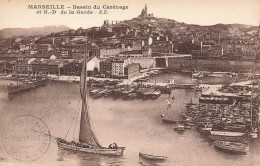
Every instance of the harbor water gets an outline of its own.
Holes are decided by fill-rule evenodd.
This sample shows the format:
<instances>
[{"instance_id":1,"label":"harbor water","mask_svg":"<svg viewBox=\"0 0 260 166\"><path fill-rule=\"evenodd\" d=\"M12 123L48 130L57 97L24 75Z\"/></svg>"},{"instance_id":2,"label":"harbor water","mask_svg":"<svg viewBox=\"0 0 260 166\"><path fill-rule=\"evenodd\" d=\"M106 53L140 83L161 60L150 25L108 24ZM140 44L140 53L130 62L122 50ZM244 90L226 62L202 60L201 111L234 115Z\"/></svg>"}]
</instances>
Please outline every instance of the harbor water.
<instances>
[{"instance_id":1,"label":"harbor water","mask_svg":"<svg viewBox=\"0 0 260 166\"><path fill-rule=\"evenodd\" d=\"M159 98L152 100L149 99L145 100L139 99L129 100L115 99L108 97L96 99L89 98L89 109L96 135L101 145L107 146L112 143L116 142L118 146L125 146L126 148L123 155L118 157L101 156L92 154L77 153L59 149L53 138L47 151L38 159L32 162L22 162L12 158L12 154L8 154L5 149L3 144L0 144L0 165L40 165L69 166L73 165L80 166L127 165L125 166L144 165L204 166L219 166L260 165L260 139L249 141L250 153L246 155L235 155L224 153L214 148L214 145L197 131L193 129L187 130L182 134L179 134L173 130L176 125L162 123L160 115L163 114L168 118L176 118L183 111L185 111L185 104L191 101L197 103L200 96L200 92L189 89L174 89L170 95L166 94L162 94ZM13 118L23 115L29 115L40 118L47 125L51 135L55 137L65 138L70 127L70 129L67 139L73 140L73 136L77 138L77 133L72 122L76 114L80 108L79 84L60 82L48 82L46 86L37 88L19 95L11 100L8 99L6 85L12 81L0 80L0 140L4 140L4 133L5 129ZM191 76L187 74L174 73L168 74L163 73L154 78L152 78L148 81L164 82L170 79L174 79L178 83L191 83ZM139 158L138 153L140 152L157 155L167 156L169 158L164 162L152 162ZM219 82L219 79L213 78L206 81ZM169 107L167 100L171 102L171 106ZM174 95L174 100L171 99Z\"/></svg>"}]
</instances>

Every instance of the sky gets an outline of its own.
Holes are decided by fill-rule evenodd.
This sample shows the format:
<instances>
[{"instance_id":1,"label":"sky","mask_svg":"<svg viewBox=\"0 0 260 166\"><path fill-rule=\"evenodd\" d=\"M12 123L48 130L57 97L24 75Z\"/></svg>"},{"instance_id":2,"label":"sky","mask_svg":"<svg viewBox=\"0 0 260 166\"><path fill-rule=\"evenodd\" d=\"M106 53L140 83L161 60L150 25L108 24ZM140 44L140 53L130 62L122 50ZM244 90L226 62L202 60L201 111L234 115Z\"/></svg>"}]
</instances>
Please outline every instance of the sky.
<instances>
[{"instance_id":1,"label":"sky","mask_svg":"<svg viewBox=\"0 0 260 166\"><path fill-rule=\"evenodd\" d=\"M69 27L76 29L80 27L86 28L96 26L101 26L106 19L120 21L134 18L140 14L146 3L148 7L148 13L153 13L156 17L172 19L180 22L184 22L189 24L210 25L219 24L217 23L230 24L237 23L251 25L259 25L260 19L260 0L0 0L0 29L7 28L21 28L38 27L52 25L66 25ZM75 12L78 10L72 9L73 5L82 6L88 5L92 7L93 14L60 14L61 10L56 10L56 14L37 14L38 9L28 9L28 5L65 5L65 9L68 13L69 7ZM99 5L102 10L103 5L129 6L127 10L108 10L108 14L98 14L99 10L93 8L94 5Z\"/></svg>"}]
</instances>

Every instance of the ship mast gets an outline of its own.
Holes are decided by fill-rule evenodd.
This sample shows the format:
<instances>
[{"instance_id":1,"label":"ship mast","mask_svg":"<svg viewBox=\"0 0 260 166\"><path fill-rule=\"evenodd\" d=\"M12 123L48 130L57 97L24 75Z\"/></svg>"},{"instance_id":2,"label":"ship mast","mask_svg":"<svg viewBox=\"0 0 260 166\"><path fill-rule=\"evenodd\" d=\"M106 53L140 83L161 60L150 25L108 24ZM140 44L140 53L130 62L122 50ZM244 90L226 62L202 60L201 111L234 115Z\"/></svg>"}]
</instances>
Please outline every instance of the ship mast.
<instances>
[{"instance_id":1,"label":"ship mast","mask_svg":"<svg viewBox=\"0 0 260 166\"><path fill-rule=\"evenodd\" d=\"M258 31L256 43L255 52L254 61L254 65L252 75L251 81L252 85L251 94L251 125L252 129L254 129L253 125L255 126L253 123L253 104L254 88L254 80L255 76L256 62L256 58L258 49L259 39L260 24L259 22Z\"/></svg>"},{"instance_id":2,"label":"ship mast","mask_svg":"<svg viewBox=\"0 0 260 166\"><path fill-rule=\"evenodd\" d=\"M254 65L253 69L251 82L252 86L251 91L251 127L253 127L253 103L254 89L254 79L255 73L256 59L257 52L257 48L256 46L256 50L254 58Z\"/></svg>"},{"instance_id":3,"label":"ship mast","mask_svg":"<svg viewBox=\"0 0 260 166\"><path fill-rule=\"evenodd\" d=\"M18 75L17 64L15 68L16 68L16 74L17 84L18 86L19 77L18 79Z\"/></svg>"}]
</instances>

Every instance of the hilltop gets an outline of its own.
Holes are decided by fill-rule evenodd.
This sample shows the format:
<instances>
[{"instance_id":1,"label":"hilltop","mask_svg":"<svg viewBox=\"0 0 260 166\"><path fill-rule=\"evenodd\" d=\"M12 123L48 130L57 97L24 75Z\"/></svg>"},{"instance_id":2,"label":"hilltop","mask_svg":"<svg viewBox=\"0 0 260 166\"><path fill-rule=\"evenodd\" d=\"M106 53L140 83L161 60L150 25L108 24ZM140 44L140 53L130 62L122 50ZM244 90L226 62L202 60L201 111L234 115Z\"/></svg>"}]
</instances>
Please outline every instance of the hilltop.
<instances>
[{"instance_id":1,"label":"hilltop","mask_svg":"<svg viewBox=\"0 0 260 166\"><path fill-rule=\"evenodd\" d=\"M23 28L9 28L1 29L0 32L0 38L7 38L21 36L25 36L42 35L47 35L51 33L55 33L63 31L69 30L70 28L64 25L59 25L57 26L47 26L41 27Z\"/></svg>"},{"instance_id":2,"label":"hilltop","mask_svg":"<svg viewBox=\"0 0 260 166\"><path fill-rule=\"evenodd\" d=\"M180 30L181 29L186 29L186 31L197 31L201 30L203 31L207 29L213 31L228 31L229 28L233 29L234 28L238 29L239 31L244 32L255 30L257 30L257 26L253 26L242 24L218 24L205 26L193 24L187 24L183 22L179 22L171 19L152 17L140 17L139 15L139 17L128 20L121 21L118 25L123 24L135 27L141 26L139 27L153 27L161 31L162 32L173 32L173 33ZM113 25L116 26L118 26L117 25Z\"/></svg>"}]
</instances>

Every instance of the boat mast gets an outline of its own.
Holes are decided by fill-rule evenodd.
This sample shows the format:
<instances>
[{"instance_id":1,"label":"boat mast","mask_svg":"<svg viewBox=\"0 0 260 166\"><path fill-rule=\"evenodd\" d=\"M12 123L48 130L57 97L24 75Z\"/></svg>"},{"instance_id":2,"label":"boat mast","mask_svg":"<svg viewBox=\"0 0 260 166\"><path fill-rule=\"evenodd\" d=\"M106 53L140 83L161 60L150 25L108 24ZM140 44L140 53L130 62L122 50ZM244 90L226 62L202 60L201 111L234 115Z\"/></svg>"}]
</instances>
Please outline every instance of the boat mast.
<instances>
[{"instance_id":1,"label":"boat mast","mask_svg":"<svg viewBox=\"0 0 260 166\"><path fill-rule=\"evenodd\" d=\"M19 84L18 80L19 81L18 71L17 66L18 61L17 63L16 61L16 67L15 65L16 71L16 73L17 85Z\"/></svg>"},{"instance_id":2,"label":"boat mast","mask_svg":"<svg viewBox=\"0 0 260 166\"><path fill-rule=\"evenodd\" d=\"M256 62L256 58L258 49L259 39L260 23L259 21L258 32L257 37L255 50L254 63L253 71L252 76L251 82L252 82L251 97L251 127L253 127L253 102L254 86L254 78L255 74Z\"/></svg>"},{"instance_id":3,"label":"boat mast","mask_svg":"<svg viewBox=\"0 0 260 166\"><path fill-rule=\"evenodd\" d=\"M158 75L155 75L155 89L156 87L156 76Z\"/></svg>"},{"instance_id":4,"label":"boat mast","mask_svg":"<svg viewBox=\"0 0 260 166\"><path fill-rule=\"evenodd\" d=\"M86 81L87 75L87 60L86 58L87 50L84 56L82 70L80 80L80 92L82 103L80 122L79 143L80 142L90 144L94 146L102 147L99 143L95 135L88 110L87 93L87 79ZM87 47L85 48L87 49Z\"/></svg>"},{"instance_id":5,"label":"boat mast","mask_svg":"<svg viewBox=\"0 0 260 166\"><path fill-rule=\"evenodd\" d=\"M255 53L254 61L254 65L251 81L252 85L251 92L251 127L253 127L253 102L254 88L254 80L255 70L256 58L256 54L258 53ZM256 50L257 52L257 49Z\"/></svg>"}]
</instances>

